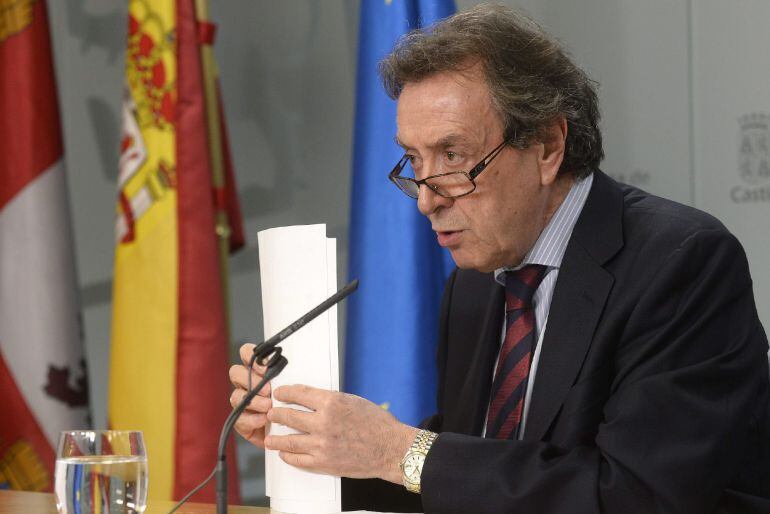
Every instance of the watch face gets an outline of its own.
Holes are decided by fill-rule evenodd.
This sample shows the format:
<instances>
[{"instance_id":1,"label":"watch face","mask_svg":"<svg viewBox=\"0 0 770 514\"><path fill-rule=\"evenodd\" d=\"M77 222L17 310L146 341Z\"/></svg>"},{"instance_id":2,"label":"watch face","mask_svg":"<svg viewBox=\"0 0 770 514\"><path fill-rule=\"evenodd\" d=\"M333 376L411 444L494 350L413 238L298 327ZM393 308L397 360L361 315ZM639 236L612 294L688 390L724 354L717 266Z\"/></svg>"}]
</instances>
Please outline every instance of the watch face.
<instances>
[{"instance_id":1,"label":"watch face","mask_svg":"<svg viewBox=\"0 0 770 514\"><path fill-rule=\"evenodd\" d=\"M413 481L419 481L420 476L425 457L419 454L412 454L407 457L404 463L403 467L403 471L406 478Z\"/></svg>"}]
</instances>

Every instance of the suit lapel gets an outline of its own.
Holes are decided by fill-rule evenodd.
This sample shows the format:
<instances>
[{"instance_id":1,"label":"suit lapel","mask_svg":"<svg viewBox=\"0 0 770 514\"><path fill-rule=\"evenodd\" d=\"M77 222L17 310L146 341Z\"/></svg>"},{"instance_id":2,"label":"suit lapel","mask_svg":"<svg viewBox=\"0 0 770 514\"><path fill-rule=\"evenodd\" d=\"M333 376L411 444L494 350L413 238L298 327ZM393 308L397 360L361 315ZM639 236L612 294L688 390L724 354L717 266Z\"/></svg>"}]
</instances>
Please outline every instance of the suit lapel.
<instances>
[{"instance_id":1,"label":"suit lapel","mask_svg":"<svg viewBox=\"0 0 770 514\"><path fill-rule=\"evenodd\" d=\"M576 378L591 343L593 334L614 281L611 275L594 263L582 248L574 245L568 264L562 266L552 301L532 395L525 432L526 440L541 440Z\"/></svg>"},{"instance_id":2,"label":"suit lapel","mask_svg":"<svg viewBox=\"0 0 770 514\"><path fill-rule=\"evenodd\" d=\"M447 409L446 430L471 435L480 435L484 424L492 381L493 368L499 348L504 312L504 289L495 282L491 275L485 275L484 293L476 297L485 299L483 305L479 306L479 328L462 333L461 353L468 362L462 384L455 402L451 402L459 408ZM478 334L477 338L470 336L470 334Z\"/></svg>"},{"instance_id":3,"label":"suit lapel","mask_svg":"<svg viewBox=\"0 0 770 514\"><path fill-rule=\"evenodd\" d=\"M581 368L592 341L593 335L614 281L613 276L602 267L622 246L622 191L614 182L598 170L594 175L593 186L568 245L559 273L551 304L525 430L525 439L535 441L544 437Z\"/></svg>"}]
</instances>

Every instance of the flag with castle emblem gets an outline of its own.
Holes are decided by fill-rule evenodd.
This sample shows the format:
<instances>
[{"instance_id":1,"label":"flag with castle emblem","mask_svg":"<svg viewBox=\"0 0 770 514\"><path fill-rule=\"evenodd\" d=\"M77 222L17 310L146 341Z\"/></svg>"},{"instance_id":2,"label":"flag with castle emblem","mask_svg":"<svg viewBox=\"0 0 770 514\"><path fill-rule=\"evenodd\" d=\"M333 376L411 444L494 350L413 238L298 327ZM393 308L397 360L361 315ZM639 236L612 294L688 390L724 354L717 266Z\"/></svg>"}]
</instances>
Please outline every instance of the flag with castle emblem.
<instances>
[{"instance_id":1,"label":"flag with castle emblem","mask_svg":"<svg viewBox=\"0 0 770 514\"><path fill-rule=\"evenodd\" d=\"M206 20L205 0L130 0L128 6L128 35L122 145L117 210L108 420L113 429L142 429L149 458L149 499L178 499L206 477L215 464L219 430L229 412L228 353L225 268L227 249L243 244L241 226L212 62L213 25ZM234 445L229 446L230 502L238 502ZM193 497L199 501L214 501L213 483Z\"/></svg>"},{"instance_id":2,"label":"flag with castle emblem","mask_svg":"<svg viewBox=\"0 0 770 514\"><path fill-rule=\"evenodd\" d=\"M76 295L77 288L56 90L45 1L1 0L0 5L0 155L0 324L0 397L2 401L2 421L0 425L0 489L51 491L56 449L60 430L86 428L88 421L88 390Z\"/></svg>"}]
</instances>

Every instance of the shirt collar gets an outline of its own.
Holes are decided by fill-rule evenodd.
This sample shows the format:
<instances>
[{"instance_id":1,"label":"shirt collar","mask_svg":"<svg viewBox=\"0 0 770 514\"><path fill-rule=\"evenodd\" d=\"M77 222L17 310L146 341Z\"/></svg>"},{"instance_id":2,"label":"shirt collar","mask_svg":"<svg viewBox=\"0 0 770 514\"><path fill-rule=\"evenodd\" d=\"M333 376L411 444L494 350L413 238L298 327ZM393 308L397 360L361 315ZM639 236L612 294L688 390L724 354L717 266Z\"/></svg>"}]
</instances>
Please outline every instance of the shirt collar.
<instances>
[{"instance_id":1,"label":"shirt collar","mask_svg":"<svg viewBox=\"0 0 770 514\"><path fill-rule=\"evenodd\" d=\"M582 209L585 203L593 181L593 173L586 177L578 180L574 183L564 200L541 233L534 245L525 256L521 263L515 267L505 267L495 270L494 275L497 282L504 285L505 281L503 274L507 271L519 269L530 264L537 264L546 266L550 269L560 267L570 237Z\"/></svg>"}]
</instances>

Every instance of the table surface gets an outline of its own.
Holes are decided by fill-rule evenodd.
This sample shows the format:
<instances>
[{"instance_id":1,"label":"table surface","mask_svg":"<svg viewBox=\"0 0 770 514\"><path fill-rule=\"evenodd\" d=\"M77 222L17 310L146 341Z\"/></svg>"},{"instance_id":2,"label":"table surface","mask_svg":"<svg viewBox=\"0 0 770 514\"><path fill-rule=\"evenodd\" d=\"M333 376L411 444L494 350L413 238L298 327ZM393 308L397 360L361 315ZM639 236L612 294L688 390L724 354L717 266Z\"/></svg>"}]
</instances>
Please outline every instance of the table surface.
<instances>
[{"instance_id":1,"label":"table surface","mask_svg":"<svg viewBox=\"0 0 770 514\"><path fill-rule=\"evenodd\" d=\"M49 493L24 492L18 491L0 490L0 514L57 514L55 499L53 494ZM216 514L216 508L214 504L187 503L175 512L181 514ZM276 511L263 507L230 506L227 514L278 514ZM174 502L166 501L150 501L144 514L162 514L167 513L174 506Z\"/></svg>"}]
</instances>

